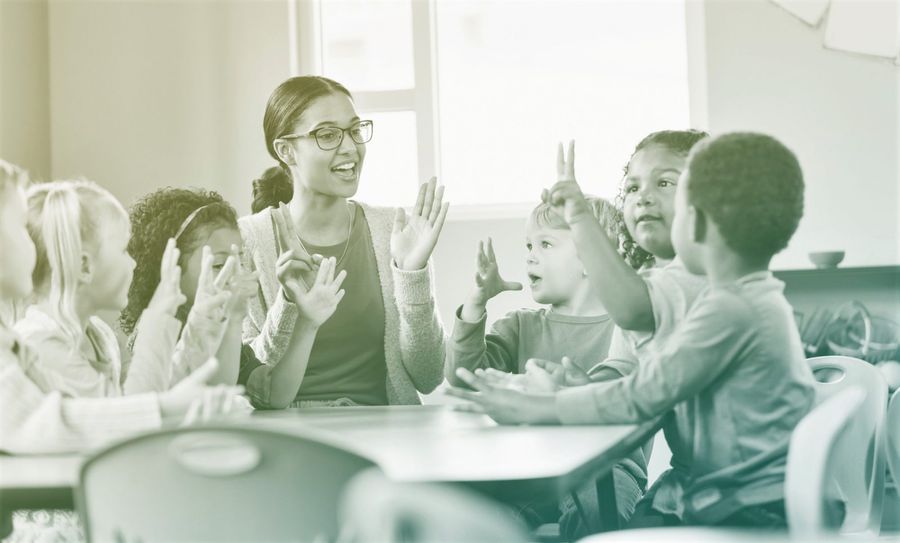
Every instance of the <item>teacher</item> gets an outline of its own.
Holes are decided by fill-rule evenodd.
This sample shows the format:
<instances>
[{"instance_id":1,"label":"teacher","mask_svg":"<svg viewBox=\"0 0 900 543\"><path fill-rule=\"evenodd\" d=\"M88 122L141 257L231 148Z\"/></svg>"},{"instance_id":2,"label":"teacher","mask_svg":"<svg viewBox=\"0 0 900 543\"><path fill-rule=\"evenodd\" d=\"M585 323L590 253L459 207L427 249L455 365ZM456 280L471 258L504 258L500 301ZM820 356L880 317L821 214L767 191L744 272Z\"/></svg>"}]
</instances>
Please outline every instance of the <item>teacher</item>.
<instances>
[{"instance_id":1,"label":"teacher","mask_svg":"<svg viewBox=\"0 0 900 543\"><path fill-rule=\"evenodd\" d=\"M434 178L419 187L418 197L409 218L402 209L369 206L349 199L357 192L368 143L373 136L373 123L358 116L350 92L338 82L319 76L291 77L276 88L267 104L263 124L266 147L286 175L267 175L254 183L254 205L265 209L239 219L247 265L258 272L259 295L250 302L242 336L262 363L274 365L284 358L309 354L293 407L324 405L391 405L420 403L418 392L429 393L441 382L445 349L443 328L436 310L430 258L444 222L448 204L442 203L443 191ZM336 273L345 270L344 294L332 316L319 327L310 352L302 340L292 341L300 309L294 302L306 293L322 257L336 259ZM271 388L250 379L246 388L257 404L265 405L264 391Z\"/></svg>"}]
</instances>

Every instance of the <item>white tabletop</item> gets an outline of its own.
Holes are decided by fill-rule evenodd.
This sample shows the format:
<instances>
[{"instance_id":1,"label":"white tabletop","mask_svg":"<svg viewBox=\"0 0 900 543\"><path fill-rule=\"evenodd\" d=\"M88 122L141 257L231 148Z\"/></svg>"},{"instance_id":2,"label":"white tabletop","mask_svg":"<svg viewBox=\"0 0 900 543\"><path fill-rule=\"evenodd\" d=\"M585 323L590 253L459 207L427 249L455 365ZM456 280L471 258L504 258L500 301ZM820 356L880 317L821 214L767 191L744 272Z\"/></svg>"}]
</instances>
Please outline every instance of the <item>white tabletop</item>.
<instances>
[{"instance_id":1,"label":"white tabletop","mask_svg":"<svg viewBox=\"0 0 900 543\"><path fill-rule=\"evenodd\" d=\"M249 419L235 423L314 435L372 459L394 480L414 482L456 482L490 484L505 482L541 481L560 493L569 491L589 476L609 469L613 464L652 436L658 425L654 422L637 425L573 426L499 426L486 416L453 410L450 406L391 406L296 409L255 412ZM79 455L54 455L50 456L0 456L0 490L9 498L14 494L38 490L70 490L77 484L79 467L84 457Z\"/></svg>"}]
</instances>

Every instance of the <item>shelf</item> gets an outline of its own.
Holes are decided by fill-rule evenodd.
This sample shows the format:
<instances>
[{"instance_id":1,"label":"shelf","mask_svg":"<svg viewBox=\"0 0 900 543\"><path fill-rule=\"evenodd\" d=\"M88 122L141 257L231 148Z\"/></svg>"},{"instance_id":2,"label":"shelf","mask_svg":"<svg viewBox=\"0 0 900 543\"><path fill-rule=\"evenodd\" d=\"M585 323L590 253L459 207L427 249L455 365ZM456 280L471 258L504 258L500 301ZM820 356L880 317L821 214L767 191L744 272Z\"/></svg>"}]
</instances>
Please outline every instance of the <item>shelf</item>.
<instances>
[{"instance_id":1,"label":"shelf","mask_svg":"<svg viewBox=\"0 0 900 543\"><path fill-rule=\"evenodd\" d=\"M796 279L888 279L893 277L895 282L900 283L900 266L874 266L872 267L841 267L825 269L810 268L806 269L773 270L774 276L784 281L790 281Z\"/></svg>"}]
</instances>

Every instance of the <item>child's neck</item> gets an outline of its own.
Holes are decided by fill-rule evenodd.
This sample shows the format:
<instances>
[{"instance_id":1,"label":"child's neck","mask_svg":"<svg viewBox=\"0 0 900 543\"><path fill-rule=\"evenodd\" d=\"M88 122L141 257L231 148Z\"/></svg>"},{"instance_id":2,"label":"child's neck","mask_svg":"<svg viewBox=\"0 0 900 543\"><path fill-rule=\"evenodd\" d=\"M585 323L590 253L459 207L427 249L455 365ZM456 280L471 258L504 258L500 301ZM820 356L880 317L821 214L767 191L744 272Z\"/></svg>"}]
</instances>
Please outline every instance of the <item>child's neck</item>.
<instances>
[{"instance_id":1,"label":"child's neck","mask_svg":"<svg viewBox=\"0 0 900 543\"><path fill-rule=\"evenodd\" d=\"M704 263L708 280L711 285L718 285L732 283L745 276L757 272L769 270L770 259L749 259L730 250L721 251L712 251L708 253Z\"/></svg>"},{"instance_id":2,"label":"child's neck","mask_svg":"<svg viewBox=\"0 0 900 543\"><path fill-rule=\"evenodd\" d=\"M561 315L580 317L586 317L597 316L606 314L605 308L601 301L591 293L590 288L585 291L577 293L568 300L559 303L551 304L551 312Z\"/></svg>"}]
</instances>

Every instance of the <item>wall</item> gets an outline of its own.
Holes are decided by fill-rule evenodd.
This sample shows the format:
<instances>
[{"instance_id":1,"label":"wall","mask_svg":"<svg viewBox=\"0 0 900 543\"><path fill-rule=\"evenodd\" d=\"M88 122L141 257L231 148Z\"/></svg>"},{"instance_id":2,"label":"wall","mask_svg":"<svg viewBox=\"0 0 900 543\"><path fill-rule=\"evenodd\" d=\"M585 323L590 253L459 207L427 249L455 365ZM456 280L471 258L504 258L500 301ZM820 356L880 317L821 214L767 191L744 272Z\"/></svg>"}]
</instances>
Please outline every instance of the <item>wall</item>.
<instances>
[{"instance_id":1,"label":"wall","mask_svg":"<svg viewBox=\"0 0 900 543\"><path fill-rule=\"evenodd\" d=\"M814 30L767 0L706 1L707 83L709 127L713 132L757 129L777 136L796 152L804 169L807 186L805 216L789 248L775 260L774 267L809 267L807 251L846 249L845 265L900 264L900 190L898 186L898 80L900 69L893 62L823 49L824 26Z\"/></svg>"},{"instance_id":2,"label":"wall","mask_svg":"<svg viewBox=\"0 0 900 543\"><path fill-rule=\"evenodd\" d=\"M47 26L48 10L47 0L2 0L0 4L0 158L27 167L34 178L45 179L51 175L50 160L49 76L49 47Z\"/></svg>"},{"instance_id":3,"label":"wall","mask_svg":"<svg viewBox=\"0 0 900 543\"><path fill-rule=\"evenodd\" d=\"M266 152L261 129L265 104L273 88L289 75L288 12L286 0L240 1L212 2L51 2L49 12L50 50L50 125L52 137L52 171L54 178L85 175L107 186L126 204L156 188L169 185L202 186L220 191L242 214L249 211L250 181L272 163Z\"/></svg>"}]
</instances>

